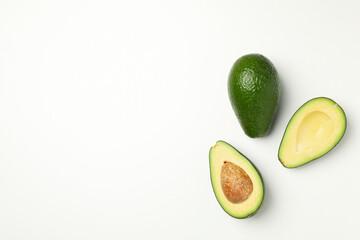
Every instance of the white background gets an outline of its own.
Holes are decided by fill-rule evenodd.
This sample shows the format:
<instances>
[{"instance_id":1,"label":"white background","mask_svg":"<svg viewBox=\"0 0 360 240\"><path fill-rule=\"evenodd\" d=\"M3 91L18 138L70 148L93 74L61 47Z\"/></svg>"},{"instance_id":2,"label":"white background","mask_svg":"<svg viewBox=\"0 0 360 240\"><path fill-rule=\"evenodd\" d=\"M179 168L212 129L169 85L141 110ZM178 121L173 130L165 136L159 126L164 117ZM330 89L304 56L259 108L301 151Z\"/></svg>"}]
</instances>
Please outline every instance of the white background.
<instances>
[{"instance_id":1,"label":"white background","mask_svg":"<svg viewBox=\"0 0 360 240\"><path fill-rule=\"evenodd\" d=\"M359 131L360 117L359 71L360 41L360 5L359 1L160 1L38 1L20 1L0 0L0 239L50 240L55 239L286 239L359 239L360 165ZM282 83L281 104L270 134L260 139L251 139L244 134L231 108L227 93L227 77L232 64L239 57L254 51L268 57L278 69ZM308 100L318 96L330 97L343 107L348 119L348 127L344 138L336 148L324 157L297 169L285 169L277 159L277 150L287 122L298 107ZM242 220L230 218L218 204L211 189L208 160L208 149L219 139L229 142L253 161L263 175L266 191L263 205L256 216Z\"/></svg>"}]
</instances>

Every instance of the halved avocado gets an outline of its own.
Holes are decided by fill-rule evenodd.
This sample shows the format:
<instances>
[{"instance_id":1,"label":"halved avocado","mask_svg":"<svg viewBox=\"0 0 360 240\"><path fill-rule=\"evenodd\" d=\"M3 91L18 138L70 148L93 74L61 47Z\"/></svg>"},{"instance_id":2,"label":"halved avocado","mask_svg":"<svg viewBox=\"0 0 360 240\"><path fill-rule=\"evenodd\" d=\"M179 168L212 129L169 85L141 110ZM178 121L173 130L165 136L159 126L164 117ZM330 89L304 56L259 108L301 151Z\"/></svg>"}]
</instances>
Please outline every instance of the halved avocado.
<instances>
[{"instance_id":1,"label":"halved avocado","mask_svg":"<svg viewBox=\"0 0 360 240\"><path fill-rule=\"evenodd\" d=\"M245 218L255 213L259 208L262 202L264 194L264 190L262 178L257 170L249 160L229 144L223 141L218 141L210 150L209 159L210 157L210 170L212 186L217 200L223 209L231 216L237 218Z\"/></svg>"},{"instance_id":2,"label":"halved avocado","mask_svg":"<svg viewBox=\"0 0 360 240\"><path fill-rule=\"evenodd\" d=\"M288 123L279 148L278 158L283 165L288 168L294 168L303 165L324 155L330 151L342 138L345 132L346 126L346 117L342 108L335 102L328 98L320 97L312 99L307 102L297 110Z\"/></svg>"}]
</instances>

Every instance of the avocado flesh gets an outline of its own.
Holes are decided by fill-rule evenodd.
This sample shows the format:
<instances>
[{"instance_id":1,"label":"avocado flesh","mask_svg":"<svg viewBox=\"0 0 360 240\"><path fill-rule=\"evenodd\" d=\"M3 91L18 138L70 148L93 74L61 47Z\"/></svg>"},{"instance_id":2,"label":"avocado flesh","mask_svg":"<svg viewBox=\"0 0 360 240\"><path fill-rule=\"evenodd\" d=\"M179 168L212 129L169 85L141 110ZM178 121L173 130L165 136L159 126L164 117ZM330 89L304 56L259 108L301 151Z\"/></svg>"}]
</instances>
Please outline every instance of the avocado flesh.
<instances>
[{"instance_id":1,"label":"avocado flesh","mask_svg":"<svg viewBox=\"0 0 360 240\"><path fill-rule=\"evenodd\" d=\"M276 69L269 59L259 54L249 54L241 57L233 65L228 78L228 93L231 104L236 116L246 135L252 138L261 137L266 135L270 128L275 115L279 100L280 90L280 83L278 74Z\"/></svg>"},{"instance_id":2,"label":"avocado flesh","mask_svg":"<svg viewBox=\"0 0 360 240\"><path fill-rule=\"evenodd\" d=\"M210 170L212 186L217 200L223 209L231 216L237 218L245 218L255 213L259 208L262 202L264 194L264 189L262 179L259 173L250 161L233 147L224 141L218 141L210 150L209 158L210 160ZM232 166L233 173L238 173L246 177L237 182L231 180L234 179L240 179L235 176L230 177L231 188L240 193L240 195L232 194L233 192L226 194L227 187L230 187L227 184L229 179L222 177L227 170L227 166Z\"/></svg>"},{"instance_id":3,"label":"avocado flesh","mask_svg":"<svg viewBox=\"0 0 360 240\"><path fill-rule=\"evenodd\" d=\"M322 97L312 99L299 108L292 117L289 122L280 145L278 157L280 161L285 167L294 168L303 165L324 155L332 149L342 138L345 132L346 126L346 119L345 114L341 107L335 102L329 98Z\"/></svg>"}]
</instances>

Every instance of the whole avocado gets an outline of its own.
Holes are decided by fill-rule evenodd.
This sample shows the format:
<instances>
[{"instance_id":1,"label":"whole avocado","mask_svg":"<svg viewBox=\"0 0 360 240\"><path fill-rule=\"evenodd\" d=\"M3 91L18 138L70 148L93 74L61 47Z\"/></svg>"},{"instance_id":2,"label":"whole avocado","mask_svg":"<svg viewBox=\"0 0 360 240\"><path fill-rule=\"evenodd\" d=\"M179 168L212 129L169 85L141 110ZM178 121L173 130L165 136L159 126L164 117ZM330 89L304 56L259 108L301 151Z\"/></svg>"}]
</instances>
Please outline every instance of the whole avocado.
<instances>
[{"instance_id":1,"label":"whole avocado","mask_svg":"<svg viewBox=\"0 0 360 240\"><path fill-rule=\"evenodd\" d=\"M235 62L230 72L228 80L228 92L232 107L246 135L252 138L261 137L266 135L270 128L276 112L279 101L280 91L280 84L278 72L269 59L259 54L249 54L241 57Z\"/></svg>"}]
</instances>

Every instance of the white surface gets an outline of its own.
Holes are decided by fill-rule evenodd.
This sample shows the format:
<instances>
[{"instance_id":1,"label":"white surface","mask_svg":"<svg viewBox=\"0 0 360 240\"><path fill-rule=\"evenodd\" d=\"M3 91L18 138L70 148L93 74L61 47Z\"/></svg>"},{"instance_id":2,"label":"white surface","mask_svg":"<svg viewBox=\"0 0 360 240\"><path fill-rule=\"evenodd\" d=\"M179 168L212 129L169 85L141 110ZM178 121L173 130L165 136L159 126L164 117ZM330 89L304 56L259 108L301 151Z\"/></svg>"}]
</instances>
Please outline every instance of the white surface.
<instances>
[{"instance_id":1,"label":"white surface","mask_svg":"<svg viewBox=\"0 0 360 240\"><path fill-rule=\"evenodd\" d=\"M0 8L0 239L228 239L359 239L360 190L359 132L360 116L359 72L360 40L360 1L352 1L89 1L19 1L1 0ZM280 109L270 135L260 139L251 139L245 136L234 115L227 96L227 75L233 63L238 57L251 52L263 53L275 64L282 78L283 89ZM284 169L277 159L277 149L287 122L296 109L306 101L317 96L327 96L338 102L347 113L348 127L344 139L333 151L321 159L295 170ZM254 162L263 175L266 191L264 203L258 214L249 219L237 220L228 216L217 203L210 185L208 159L209 148L220 138L236 147Z\"/></svg>"}]
</instances>

